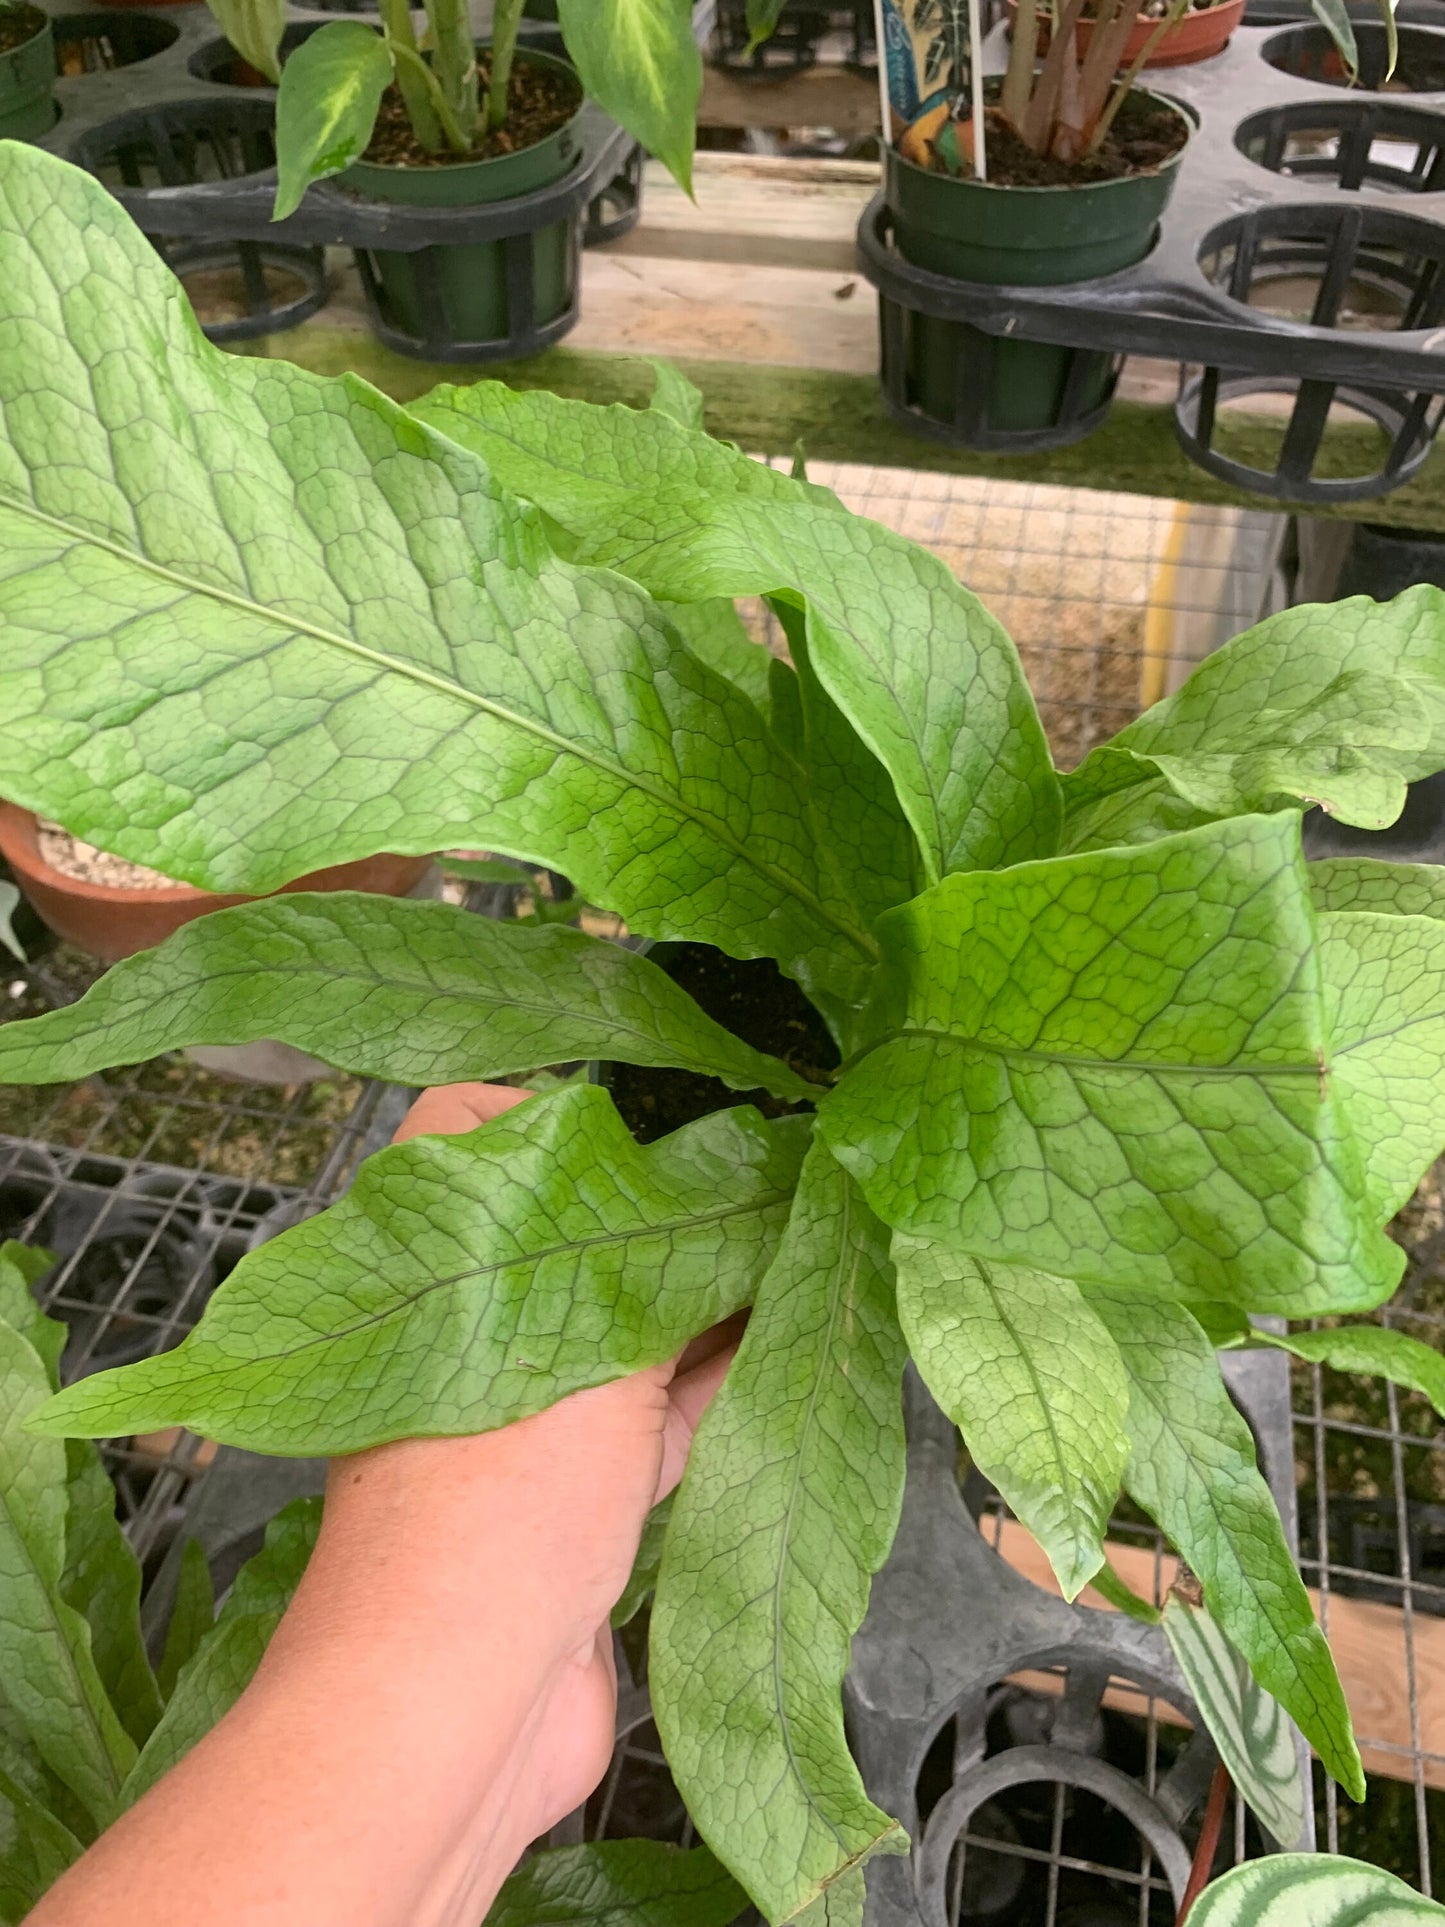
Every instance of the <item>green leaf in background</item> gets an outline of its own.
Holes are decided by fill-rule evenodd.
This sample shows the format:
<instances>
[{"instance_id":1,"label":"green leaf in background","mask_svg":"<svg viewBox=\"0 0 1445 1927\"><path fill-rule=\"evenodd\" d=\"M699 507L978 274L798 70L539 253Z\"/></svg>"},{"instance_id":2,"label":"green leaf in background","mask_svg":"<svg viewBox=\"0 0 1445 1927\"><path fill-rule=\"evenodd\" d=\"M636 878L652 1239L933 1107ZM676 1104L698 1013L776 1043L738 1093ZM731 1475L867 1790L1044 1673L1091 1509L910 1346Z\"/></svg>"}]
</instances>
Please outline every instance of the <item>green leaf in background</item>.
<instances>
[{"instance_id":1,"label":"green leaf in background","mask_svg":"<svg viewBox=\"0 0 1445 1927\"><path fill-rule=\"evenodd\" d=\"M215 1622L215 1598L209 1563L203 1546L196 1539L187 1539L183 1546L176 1588L156 1681L164 1700L171 1700L181 1672L200 1646Z\"/></svg>"},{"instance_id":2,"label":"green leaf in background","mask_svg":"<svg viewBox=\"0 0 1445 1927\"><path fill-rule=\"evenodd\" d=\"M1243 1863L1209 1885L1195 1902L1189 1916L1189 1927L1416 1927L1445 1921L1445 1907L1419 1894L1394 1875L1367 1863L1329 1854L1301 1853L1275 1855Z\"/></svg>"},{"instance_id":3,"label":"green leaf in background","mask_svg":"<svg viewBox=\"0 0 1445 1927\"><path fill-rule=\"evenodd\" d=\"M66 1440L67 1482L66 1563L60 1592L66 1603L82 1614L90 1626L92 1651L97 1672L122 1723L137 1747L143 1745L161 1716L161 1696L147 1656L140 1625L141 1567L116 1518L116 1492L94 1446L88 1440Z\"/></svg>"},{"instance_id":4,"label":"green leaf in background","mask_svg":"<svg viewBox=\"0 0 1445 1927\"><path fill-rule=\"evenodd\" d=\"M67 1336L65 1324L46 1315L32 1289L54 1264L54 1253L10 1240L0 1243L0 1318L23 1336L40 1356L52 1388L58 1384L60 1362Z\"/></svg>"},{"instance_id":5,"label":"green leaf in background","mask_svg":"<svg viewBox=\"0 0 1445 1927\"><path fill-rule=\"evenodd\" d=\"M1067 848L1095 848L1155 835L1161 789L1205 817L1317 804L1347 822L1374 829L1393 823L1404 804L1406 783L1445 766L1445 592L1422 585L1384 604L1360 596L1323 608L1306 605L1277 614L1207 657L1175 695L1149 709L1063 779Z\"/></svg>"},{"instance_id":6,"label":"green leaf in background","mask_svg":"<svg viewBox=\"0 0 1445 1927\"><path fill-rule=\"evenodd\" d=\"M1161 1621L1186 1683L1236 1789L1274 1840L1286 1850L1301 1840L1310 1794L1293 1728L1278 1703L1255 1682L1244 1661L1206 1612L1172 1597L1165 1606Z\"/></svg>"},{"instance_id":7,"label":"green leaf in background","mask_svg":"<svg viewBox=\"0 0 1445 1927\"><path fill-rule=\"evenodd\" d=\"M1280 1335L1262 1331L1253 1334L1258 1341L1283 1350L1307 1362L1318 1363L1340 1372L1382 1378L1426 1397L1440 1416L1445 1419L1445 1356L1427 1344L1397 1329L1361 1324Z\"/></svg>"},{"instance_id":8,"label":"green leaf in background","mask_svg":"<svg viewBox=\"0 0 1445 1927\"><path fill-rule=\"evenodd\" d=\"M694 35L691 0L558 0L558 18L568 55L576 67L586 94L666 166L686 192L690 193L697 105L702 85L702 58Z\"/></svg>"},{"instance_id":9,"label":"green leaf in background","mask_svg":"<svg viewBox=\"0 0 1445 1927\"><path fill-rule=\"evenodd\" d=\"M6 1769L4 1754L0 1751L0 1927L19 1927L36 1903L82 1852L82 1844L48 1807Z\"/></svg>"},{"instance_id":10,"label":"green leaf in background","mask_svg":"<svg viewBox=\"0 0 1445 1927\"><path fill-rule=\"evenodd\" d=\"M139 1611L142 1570L116 1518L116 1491L94 1447L84 1440L70 1440L65 1451L65 1561L59 1596L88 1622L95 1670L133 1743L141 1746L159 1717L161 1702L142 1638ZM58 1390L60 1361L67 1335L65 1324L42 1311L31 1288L54 1265L53 1253L10 1241L0 1246L0 1318L29 1343L43 1364L49 1390Z\"/></svg>"},{"instance_id":11,"label":"green leaf in background","mask_svg":"<svg viewBox=\"0 0 1445 1927\"><path fill-rule=\"evenodd\" d=\"M868 1799L844 1738L841 1695L852 1635L864 1618L871 1575L883 1563L896 1529L905 1468L900 1389L905 1350L895 1320L886 1234L840 1167L816 1144L805 1162L792 1217L725 1382L702 1419L674 1505L652 1614L649 1671L655 1717L677 1785L701 1834L774 1922L801 1912L851 1867L876 1850L907 1851L906 1834Z\"/></svg>"},{"instance_id":12,"label":"green leaf in background","mask_svg":"<svg viewBox=\"0 0 1445 1927\"><path fill-rule=\"evenodd\" d=\"M219 1722L251 1680L270 1639L301 1578L320 1529L322 1502L318 1497L292 1501L266 1527L263 1549L242 1567L216 1621L181 1672L160 1721L124 1784L123 1805L131 1806Z\"/></svg>"},{"instance_id":13,"label":"green leaf in background","mask_svg":"<svg viewBox=\"0 0 1445 1927\"><path fill-rule=\"evenodd\" d=\"M1331 858L1311 862L1308 871L1312 896L1317 909L1323 912L1365 912L1445 918L1445 867L1430 863L1391 863L1369 858Z\"/></svg>"},{"instance_id":14,"label":"green leaf in background","mask_svg":"<svg viewBox=\"0 0 1445 1927\"><path fill-rule=\"evenodd\" d=\"M819 1110L819 1127L886 1222L968 1252L1084 1280L1124 1282L1306 1316L1312 1311L1370 1309L1390 1294L1404 1259L1367 1216L1363 1173L1322 1071L1326 1033L1297 815L1240 817L1142 846L953 877L879 922L886 961L871 1022L881 1042L857 1058Z\"/></svg>"},{"instance_id":15,"label":"green leaf in background","mask_svg":"<svg viewBox=\"0 0 1445 1927\"><path fill-rule=\"evenodd\" d=\"M1383 1222L1406 1203L1445 1142L1445 920L1354 912L1321 916L1319 954L1326 995L1326 1019L1330 1035L1330 1077L1362 1152L1371 1211Z\"/></svg>"},{"instance_id":16,"label":"green leaf in background","mask_svg":"<svg viewBox=\"0 0 1445 1927\"><path fill-rule=\"evenodd\" d=\"M747 1897L706 1848L685 1849L647 1839L603 1841L543 1851L532 1856L506 1881L487 1916L483 1927L729 1927L747 1907Z\"/></svg>"},{"instance_id":17,"label":"green leaf in background","mask_svg":"<svg viewBox=\"0 0 1445 1927\"><path fill-rule=\"evenodd\" d=\"M810 1126L805 1116L765 1123L749 1106L714 1114L647 1147L637 1146L601 1087L579 1084L536 1098L466 1135L418 1138L370 1157L339 1204L248 1253L211 1299L197 1329L173 1352L69 1386L37 1421L50 1433L107 1436L181 1424L221 1442L284 1455L335 1455L403 1436L475 1433L543 1409L568 1393L671 1358L689 1339L748 1303L780 1237Z\"/></svg>"},{"instance_id":18,"label":"green leaf in background","mask_svg":"<svg viewBox=\"0 0 1445 1927\"><path fill-rule=\"evenodd\" d=\"M1352 85L1358 77L1358 47L1353 25L1346 0L1310 0L1312 11L1328 32L1342 60L1349 81ZM1392 51L1389 61L1392 67L1394 55ZM1389 16L1393 26L1393 10Z\"/></svg>"},{"instance_id":19,"label":"green leaf in background","mask_svg":"<svg viewBox=\"0 0 1445 1927\"><path fill-rule=\"evenodd\" d=\"M14 884L0 877L0 947L22 965L28 962L24 948L14 930L13 917L21 902L21 894Z\"/></svg>"},{"instance_id":20,"label":"green leaf in background","mask_svg":"<svg viewBox=\"0 0 1445 1927\"><path fill-rule=\"evenodd\" d=\"M749 32L748 55L770 38L775 31L787 0L746 0L746 20Z\"/></svg>"},{"instance_id":21,"label":"green leaf in background","mask_svg":"<svg viewBox=\"0 0 1445 1927\"><path fill-rule=\"evenodd\" d=\"M655 1590L672 1509L673 1494L669 1494L651 1509L645 1522L637 1555L626 1587L611 1614L611 1624L616 1629L628 1624Z\"/></svg>"},{"instance_id":22,"label":"green leaf in background","mask_svg":"<svg viewBox=\"0 0 1445 1927\"><path fill-rule=\"evenodd\" d=\"M621 571L667 603L790 591L804 601L813 666L825 690L889 774L918 842L925 878L1052 853L1057 841L1060 798L1045 739L1013 645L997 623L938 558L879 525L845 511L830 491L791 478L667 419L662 413L573 402L539 391L519 395L496 381L441 388L413 406L413 413L482 455L499 481L538 506L573 536L577 558ZM858 885L879 906L911 893L911 883L874 863Z\"/></svg>"},{"instance_id":23,"label":"green leaf in background","mask_svg":"<svg viewBox=\"0 0 1445 1927\"><path fill-rule=\"evenodd\" d=\"M0 1323L0 1694L14 1710L36 1752L55 1775L76 1794L99 1827L109 1823L124 1779L135 1759L135 1747L113 1710L94 1661L89 1624L61 1595L66 1555L67 1478L65 1445L58 1439L36 1436L25 1424L51 1393L48 1370L33 1346L8 1323Z\"/></svg>"},{"instance_id":24,"label":"green leaf in background","mask_svg":"<svg viewBox=\"0 0 1445 1927\"><path fill-rule=\"evenodd\" d=\"M290 54L281 72L276 112L277 188L272 218L281 221L294 212L311 183L338 173L360 158L369 143L382 95L393 78L393 62L385 40L372 26L358 21L334 21L319 27Z\"/></svg>"},{"instance_id":25,"label":"green leaf in background","mask_svg":"<svg viewBox=\"0 0 1445 1927\"><path fill-rule=\"evenodd\" d=\"M274 84L280 77L279 51L286 23L286 0L207 0L209 9L233 48L259 73Z\"/></svg>"},{"instance_id":26,"label":"green leaf in background","mask_svg":"<svg viewBox=\"0 0 1445 1927\"><path fill-rule=\"evenodd\" d=\"M856 997L876 952L854 909L821 901L814 840L798 805L797 767L774 746L755 710L687 653L637 589L612 572L575 568L552 555L537 515L519 507L479 461L352 376L317 378L283 361L228 355L206 343L180 286L99 181L18 142L0 149L0 223L7 241L0 318L8 349L0 364L0 616L7 640L0 675L0 760L8 796L116 853L208 888L265 892L310 869L377 852L476 846L553 867L641 934L714 941L734 955L772 955L801 980ZM146 353L117 357L115 340L146 341Z\"/></svg>"},{"instance_id":27,"label":"green leaf in background","mask_svg":"<svg viewBox=\"0 0 1445 1927\"><path fill-rule=\"evenodd\" d=\"M705 406L702 391L690 381L670 362L655 359L650 362L656 379L649 407L688 431L705 432Z\"/></svg>"},{"instance_id":28,"label":"green leaf in background","mask_svg":"<svg viewBox=\"0 0 1445 1927\"><path fill-rule=\"evenodd\" d=\"M1115 1339L1130 1376L1130 1456L1124 1479L1129 1494L1155 1520L1198 1578L1211 1616L1234 1648L1242 1654L1259 1684L1286 1708L1332 1775L1355 1800L1364 1798L1365 1784L1343 1691L1284 1534L1274 1499L1257 1467L1252 1434L1227 1394L1215 1351L1188 1311L1144 1291L1091 1286L1086 1294Z\"/></svg>"},{"instance_id":29,"label":"green leaf in background","mask_svg":"<svg viewBox=\"0 0 1445 1927\"><path fill-rule=\"evenodd\" d=\"M196 919L160 946L114 965L79 1001L41 1017L0 1028L0 1082L65 1081L184 1046L278 1038L338 1068L411 1086L498 1077L580 1057L677 1066L746 1090L761 1086L794 1101L817 1093L784 1065L733 1038L644 956L563 926L538 927L477 917L456 906L345 893L294 893Z\"/></svg>"},{"instance_id":30,"label":"green leaf in background","mask_svg":"<svg viewBox=\"0 0 1445 1927\"><path fill-rule=\"evenodd\" d=\"M1073 1599L1102 1566L1104 1533L1118 1494L1129 1447L1125 1431L1130 1385L1118 1348L1075 1284L1025 1267L974 1260L937 1242L899 1234L892 1239L900 1320L917 1368L944 1412L959 1426L973 1459L1045 1550L1067 1598Z\"/></svg>"}]
</instances>

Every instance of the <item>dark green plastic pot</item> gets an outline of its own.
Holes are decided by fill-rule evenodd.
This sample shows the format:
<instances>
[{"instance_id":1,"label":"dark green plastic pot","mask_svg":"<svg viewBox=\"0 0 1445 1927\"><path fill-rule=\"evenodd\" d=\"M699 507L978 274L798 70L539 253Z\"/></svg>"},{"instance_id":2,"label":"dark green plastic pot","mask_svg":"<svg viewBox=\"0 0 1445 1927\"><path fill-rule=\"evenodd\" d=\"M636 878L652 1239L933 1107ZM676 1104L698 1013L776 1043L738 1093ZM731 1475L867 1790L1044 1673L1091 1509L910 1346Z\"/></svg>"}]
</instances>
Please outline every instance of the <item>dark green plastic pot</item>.
<instances>
[{"instance_id":1,"label":"dark green plastic pot","mask_svg":"<svg viewBox=\"0 0 1445 1927\"><path fill-rule=\"evenodd\" d=\"M48 132L54 123L53 86L57 71L51 20L41 14L41 23L31 38L19 46L0 54L0 139L33 140Z\"/></svg>"},{"instance_id":2,"label":"dark green plastic pot","mask_svg":"<svg viewBox=\"0 0 1445 1927\"><path fill-rule=\"evenodd\" d=\"M505 240L428 249L437 258L446 316L427 313L418 283L416 254L376 250L370 258L396 327L423 340L443 336L458 342L486 343L503 339L508 331ZM513 199L561 180L577 162L581 150L575 124L582 105L579 85L578 108L570 120L541 142L513 154L463 164L408 168L356 161L337 178L368 198L413 206L444 207L478 206ZM562 220L536 231L532 237L534 324L541 327L564 312L573 298L569 220ZM517 53L517 62L556 69L577 80L570 64L536 49Z\"/></svg>"},{"instance_id":3,"label":"dark green plastic pot","mask_svg":"<svg viewBox=\"0 0 1445 1927\"><path fill-rule=\"evenodd\" d=\"M886 187L896 245L906 260L921 268L977 285L1053 286L1097 278L1132 265L1149 253L1176 179L1184 147L1155 173L1062 188L1001 186L926 170L888 149ZM1074 350L1040 343L994 340L987 415L991 431L1039 431L1055 421ZM979 332L968 325L915 313L910 320L909 401L944 422L952 418L962 356L979 356ZM1078 399L1080 415L1107 399L1111 357L1100 355L1090 394Z\"/></svg>"}]
</instances>

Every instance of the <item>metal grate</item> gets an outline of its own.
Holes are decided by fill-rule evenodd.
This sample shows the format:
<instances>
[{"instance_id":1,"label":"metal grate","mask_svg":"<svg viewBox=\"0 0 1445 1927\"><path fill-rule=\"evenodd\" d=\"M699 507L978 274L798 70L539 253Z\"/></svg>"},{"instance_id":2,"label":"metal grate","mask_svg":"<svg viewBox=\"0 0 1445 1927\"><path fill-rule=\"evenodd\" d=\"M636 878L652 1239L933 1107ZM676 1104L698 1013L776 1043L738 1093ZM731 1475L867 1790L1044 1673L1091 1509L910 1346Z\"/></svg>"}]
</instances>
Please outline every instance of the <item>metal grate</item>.
<instances>
[{"instance_id":1,"label":"metal grate","mask_svg":"<svg viewBox=\"0 0 1445 1927\"><path fill-rule=\"evenodd\" d=\"M196 1324L209 1297L254 1242L339 1196L359 1160L388 1136L399 1115L398 1095L385 1086L337 1076L283 1088L233 1082L178 1056L59 1087L0 1087L0 1236L54 1249L58 1260L39 1288L44 1306L70 1328L62 1368L66 1381L170 1349ZM119 1512L138 1555L151 1572L163 1554L215 1449L179 1430L105 1443L103 1455L117 1487ZM7 1020L74 1000L97 972L95 964L63 947L24 971L12 965L3 982Z\"/></svg>"}]
</instances>

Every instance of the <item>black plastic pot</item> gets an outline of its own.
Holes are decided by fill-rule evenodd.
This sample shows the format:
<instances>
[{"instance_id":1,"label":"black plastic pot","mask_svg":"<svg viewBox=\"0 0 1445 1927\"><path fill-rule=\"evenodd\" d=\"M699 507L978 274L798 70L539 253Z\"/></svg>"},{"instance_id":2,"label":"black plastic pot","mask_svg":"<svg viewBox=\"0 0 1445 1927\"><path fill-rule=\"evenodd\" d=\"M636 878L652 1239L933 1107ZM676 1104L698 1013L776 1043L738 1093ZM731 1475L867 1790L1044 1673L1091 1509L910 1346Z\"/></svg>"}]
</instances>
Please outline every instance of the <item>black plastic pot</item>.
<instances>
[{"instance_id":1,"label":"black plastic pot","mask_svg":"<svg viewBox=\"0 0 1445 1927\"><path fill-rule=\"evenodd\" d=\"M191 186L209 189L274 167L274 104L268 93L237 90L229 95L178 100L109 121L76 139L71 156L113 190L166 191ZM251 338L299 323L322 306L327 294L323 250L265 238L235 240L169 234L148 229L152 241L190 294L208 338L220 342Z\"/></svg>"},{"instance_id":2,"label":"black plastic pot","mask_svg":"<svg viewBox=\"0 0 1445 1927\"><path fill-rule=\"evenodd\" d=\"M1134 264L1148 254L1177 178L1182 149L1155 173L1070 187L1015 187L962 179L920 168L892 149L887 152L884 190L894 245L904 261L935 276L985 286L1052 286L1093 280ZM1065 445L1091 432L1106 416L1117 377L1114 354L1030 341L999 341L975 326L883 301L883 385L891 413L911 425L960 445L984 448L1047 448Z\"/></svg>"},{"instance_id":3,"label":"black plastic pot","mask_svg":"<svg viewBox=\"0 0 1445 1927\"><path fill-rule=\"evenodd\" d=\"M895 210L881 191L859 222L859 266L880 293L885 399L894 417L918 433L967 446L1029 448L1073 439L1100 417L1099 383L1124 354L1161 358L1181 365L1175 429L1186 452L1210 473L1272 499L1305 504L1366 500L1386 493L1419 471L1441 422L1445 377L1445 92L1411 95L1341 89L1314 54L1322 28L1244 26L1214 60L1170 70L1162 88L1197 121L1152 246L1130 266L1060 283L967 281L914 264L898 243ZM1070 351L1051 427L991 438L992 359L1022 342ZM911 391L920 321L962 324L975 333L951 410L935 388L931 414ZM1401 36L1411 74L1445 82L1445 31L1413 24ZM1365 76L1378 74L1377 43L1358 26ZM1008 51L1001 31L985 45L985 67L996 72Z\"/></svg>"},{"instance_id":4,"label":"black plastic pot","mask_svg":"<svg viewBox=\"0 0 1445 1927\"><path fill-rule=\"evenodd\" d=\"M593 103L584 101L566 133L573 147L565 170L534 186L508 182L505 195L452 204L403 202L385 181L368 187L369 199L333 179L315 185L286 222L270 220L275 191L274 92L243 71L205 7L72 12L55 0L56 38L86 48L56 83L62 117L41 144L97 174L198 296L214 291L221 275L232 311L202 323L213 340L235 339L291 327L325 303L324 246L357 251L374 325L387 344L404 353L435 360L521 358L560 338L577 319L578 249L625 233L638 219L642 188L641 150ZM490 313L471 289L438 267L457 248L477 250L492 261ZM555 27L539 22L528 28L525 57L546 60L560 43ZM290 21L283 44L289 50L326 21L320 8ZM393 257L413 256L410 273ZM500 332L489 334L500 305Z\"/></svg>"},{"instance_id":5,"label":"black plastic pot","mask_svg":"<svg viewBox=\"0 0 1445 1927\"><path fill-rule=\"evenodd\" d=\"M17 46L0 53L0 138L31 141L50 130L56 117L52 91L57 71L51 20L38 6L27 9L33 17L31 37Z\"/></svg>"},{"instance_id":6,"label":"black plastic pot","mask_svg":"<svg viewBox=\"0 0 1445 1927\"><path fill-rule=\"evenodd\" d=\"M1445 536L1414 530L1361 523L1354 525L1335 594L1339 599L1362 593L1381 601L1388 601L1410 587L1426 583L1445 590Z\"/></svg>"},{"instance_id":7,"label":"black plastic pot","mask_svg":"<svg viewBox=\"0 0 1445 1927\"><path fill-rule=\"evenodd\" d=\"M357 258L375 331L390 348L429 359L488 360L515 353L519 338L538 348L566 332L576 318L580 246L579 223L565 215L544 219L509 236L412 251L358 249ZM566 178L582 154L576 123L582 109L579 83L577 114L543 141L515 153L483 161L426 168L400 168L359 161L339 176L339 184L369 199L410 207L461 208L514 204L529 196L546 207L545 191ZM554 55L528 48L517 60L562 73L575 82L575 70Z\"/></svg>"}]
</instances>

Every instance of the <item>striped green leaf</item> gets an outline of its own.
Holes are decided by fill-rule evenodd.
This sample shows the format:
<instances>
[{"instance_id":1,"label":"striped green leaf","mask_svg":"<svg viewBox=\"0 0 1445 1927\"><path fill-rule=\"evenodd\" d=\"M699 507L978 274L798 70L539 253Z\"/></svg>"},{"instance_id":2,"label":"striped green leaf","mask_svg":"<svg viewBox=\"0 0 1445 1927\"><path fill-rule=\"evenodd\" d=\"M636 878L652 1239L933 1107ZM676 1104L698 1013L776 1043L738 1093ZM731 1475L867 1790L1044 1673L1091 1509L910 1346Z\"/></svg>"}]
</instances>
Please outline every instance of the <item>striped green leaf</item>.
<instances>
[{"instance_id":1,"label":"striped green leaf","mask_svg":"<svg viewBox=\"0 0 1445 1927\"><path fill-rule=\"evenodd\" d=\"M1344 1857L1308 1854L1285 1854L1245 1863L1206 1888L1189 1913L1189 1927L1417 1927L1417 1923L1445 1922L1445 1907L1416 1893L1397 1877L1376 1867Z\"/></svg>"},{"instance_id":2,"label":"striped green leaf","mask_svg":"<svg viewBox=\"0 0 1445 1927\"><path fill-rule=\"evenodd\" d=\"M1207 1612L1173 1599L1164 1607L1163 1627L1203 1720L1241 1796L1274 1839L1285 1849L1298 1844L1304 1832L1308 1796L1295 1731L1280 1704L1252 1678L1246 1663Z\"/></svg>"}]
</instances>

